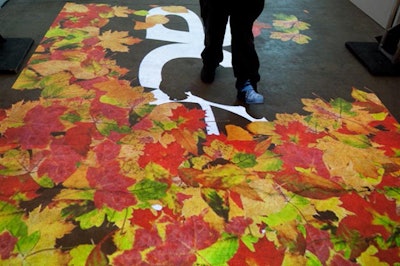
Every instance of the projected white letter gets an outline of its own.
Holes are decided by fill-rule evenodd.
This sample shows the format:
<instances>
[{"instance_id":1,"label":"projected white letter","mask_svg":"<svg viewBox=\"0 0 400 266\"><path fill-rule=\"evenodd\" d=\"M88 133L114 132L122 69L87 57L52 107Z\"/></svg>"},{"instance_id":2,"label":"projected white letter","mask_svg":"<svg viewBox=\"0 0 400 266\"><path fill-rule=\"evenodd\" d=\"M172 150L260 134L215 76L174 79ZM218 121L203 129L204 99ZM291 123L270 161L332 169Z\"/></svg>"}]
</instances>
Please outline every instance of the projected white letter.
<instances>
[{"instance_id":1,"label":"projected white letter","mask_svg":"<svg viewBox=\"0 0 400 266\"><path fill-rule=\"evenodd\" d=\"M180 101L173 100L159 88L162 81L162 70L164 65L171 60L179 58L197 58L201 59L201 53L204 47L204 32L201 20L195 13L189 10L187 13L174 13L163 10L161 7L150 9L147 17L155 15L172 15L182 17L187 23L188 27L188 31L181 31L167 28L160 23L146 30L146 39L159 40L173 43L164 45L153 50L144 57L139 67L139 82L144 87L155 89L153 93L156 99L152 104L161 104L171 102L190 102L199 104L206 114L205 120L208 134L219 134L219 130L212 110L213 106L239 115L251 121L255 121L255 119L248 115L244 107L240 106L231 106L214 103L193 95L187 91L188 98ZM224 67L231 67L231 53L224 50L223 52L224 60L219 64ZM224 46L230 45L231 37L229 30L225 33ZM265 118L261 119L265 121Z\"/></svg>"}]
</instances>

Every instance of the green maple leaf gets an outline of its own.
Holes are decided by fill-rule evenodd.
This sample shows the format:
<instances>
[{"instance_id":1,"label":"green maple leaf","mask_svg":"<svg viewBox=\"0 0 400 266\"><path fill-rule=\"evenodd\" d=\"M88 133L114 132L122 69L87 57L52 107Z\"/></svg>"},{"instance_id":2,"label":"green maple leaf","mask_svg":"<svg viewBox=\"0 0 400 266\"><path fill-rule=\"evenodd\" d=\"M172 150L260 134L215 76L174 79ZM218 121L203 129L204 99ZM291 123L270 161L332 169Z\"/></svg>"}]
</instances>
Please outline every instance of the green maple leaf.
<instances>
[{"instance_id":1,"label":"green maple leaf","mask_svg":"<svg viewBox=\"0 0 400 266\"><path fill-rule=\"evenodd\" d=\"M245 235L241 237L241 240L246 246L250 251L255 252L255 249L254 244L258 242L259 239L256 237L252 235Z\"/></svg>"},{"instance_id":2,"label":"green maple leaf","mask_svg":"<svg viewBox=\"0 0 400 266\"><path fill-rule=\"evenodd\" d=\"M226 234L224 234L221 239L220 239L215 243L207 248L197 251L197 255L198 253L196 265L225 265L234 255L237 251L239 247L239 240L237 237Z\"/></svg>"},{"instance_id":3,"label":"green maple leaf","mask_svg":"<svg viewBox=\"0 0 400 266\"><path fill-rule=\"evenodd\" d=\"M106 215L106 210L104 209L95 209L91 211L80 216L75 219L76 221L80 222L80 228L84 229L85 230L94 227L94 226L99 227L102 225L105 219Z\"/></svg>"},{"instance_id":4,"label":"green maple leaf","mask_svg":"<svg viewBox=\"0 0 400 266\"><path fill-rule=\"evenodd\" d=\"M47 32L45 37L50 38L55 38L52 40L56 40L60 37L60 41L55 41L53 46L57 48L64 49L69 49L81 47L84 39L88 38L90 36L87 31L76 29L64 29L57 27L58 28L53 28L51 29Z\"/></svg>"},{"instance_id":5,"label":"green maple leaf","mask_svg":"<svg viewBox=\"0 0 400 266\"><path fill-rule=\"evenodd\" d=\"M330 101L331 106L336 110L340 112L341 114L345 114L351 116L355 116L356 114L356 113L352 111L353 105L349 102L341 98L337 98L335 99Z\"/></svg>"},{"instance_id":6,"label":"green maple leaf","mask_svg":"<svg viewBox=\"0 0 400 266\"><path fill-rule=\"evenodd\" d=\"M309 202L308 200L302 197L296 195L280 210L278 210L274 213L262 219L268 226L273 227L277 225L297 219L300 215L299 210L303 207L301 206L306 206L310 203Z\"/></svg>"},{"instance_id":7,"label":"green maple leaf","mask_svg":"<svg viewBox=\"0 0 400 266\"><path fill-rule=\"evenodd\" d=\"M136 184L131 191L132 193L136 195L139 200L144 201L161 199L165 197L168 186L167 184L155 181L148 179L143 179L143 180Z\"/></svg>"},{"instance_id":8,"label":"green maple leaf","mask_svg":"<svg viewBox=\"0 0 400 266\"><path fill-rule=\"evenodd\" d=\"M149 12L147 11L149 10L138 10L134 12L135 15L142 16L147 16Z\"/></svg>"},{"instance_id":9,"label":"green maple leaf","mask_svg":"<svg viewBox=\"0 0 400 266\"><path fill-rule=\"evenodd\" d=\"M232 162L239 166L241 168L247 168L255 166L257 164L255 155L254 154L238 153L233 157Z\"/></svg>"},{"instance_id":10,"label":"green maple leaf","mask_svg":"<svg viewBox=\"0 0 400 266\"><path fill-rule=\"evenodd\" d=\"M9 231L13 236L18 237L22 237L27 235L28 233L28 229L26 225L22 220L23 211L8 203L2 202L0 202L1 215L0 216L0 232L4 231L5 230Z\"/></svg>"},{"instance_id":11,"label":"green maple leaf","mask_svg":"<svg viewBox=\"0 0 400 266\"><path fill-rule=\"evenodd\" d=\"M257 165L254 166L254 170L257 171L278 171L282 169L283 161L279 158L280 157L271 151L267 150L266 152L257 158Z\"/></svg>"},{"instance_id":12,"label":"green maple leaf","mask_svg":"<svg viewBox=\"0 0 400 266\"><path fill-rule=\"evenodd\" d=\"M20 237L16 245L19 253L26 254L33 249L38 242L40 238L40 234L41 235L39 231L35 231L35 232L29 235L26 235L22 237Z\"/></svg>"},{"instance_id":13,"label":"green maple leaf","mask_svg":"<svg viewBox=\"0 0 400 266\"><path fill-rule=\"evenodd\" d=\"M84 245L80 245L72 249L69 253L70 254L72 258L68 265L84 265L92 251L95 247L95 245L91 245L88 244Z\"/></svg>"}]
</instances>

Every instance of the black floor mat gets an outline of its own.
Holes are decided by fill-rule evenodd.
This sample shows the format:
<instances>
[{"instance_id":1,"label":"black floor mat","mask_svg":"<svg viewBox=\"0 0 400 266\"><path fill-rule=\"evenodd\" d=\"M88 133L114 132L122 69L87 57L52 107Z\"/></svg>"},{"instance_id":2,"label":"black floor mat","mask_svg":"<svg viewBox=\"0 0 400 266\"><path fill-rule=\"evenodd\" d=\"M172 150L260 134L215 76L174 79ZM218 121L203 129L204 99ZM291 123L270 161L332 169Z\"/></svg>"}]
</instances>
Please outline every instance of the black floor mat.
<instances>
[{"instance_id":1,"label":"black floor mat","mask_svg":"<svg viewBox=\"0 0 400 266\"><path fill-rule=\"evenodd\" d=\"M0 43L0 72L4 72L17 73L21 67L27 54L29 51L33 43L33 40L29 38L6 38L4 42Z\"/></svg>"},{"instance_id":2,"label":"black floor mat","mask_svg":"<svg viewBox=\"0 0 400 266\"><path fill-rule=\"evenodd\" d=\"M346 42L345 45L352 53L368 70L372 75L379 76L400 76L400 64L394 64L379 50L378 45L380 44L373 42Z\"/></svg>"}]
</instances>

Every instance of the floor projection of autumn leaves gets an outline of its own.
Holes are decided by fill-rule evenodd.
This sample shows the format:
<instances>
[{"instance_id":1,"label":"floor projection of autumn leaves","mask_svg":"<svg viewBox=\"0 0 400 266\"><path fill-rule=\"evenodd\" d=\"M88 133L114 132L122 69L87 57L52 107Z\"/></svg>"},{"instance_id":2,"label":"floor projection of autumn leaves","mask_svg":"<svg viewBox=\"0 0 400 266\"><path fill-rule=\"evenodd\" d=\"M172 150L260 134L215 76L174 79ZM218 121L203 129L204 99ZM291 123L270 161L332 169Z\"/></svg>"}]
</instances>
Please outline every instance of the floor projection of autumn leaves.
<instances>
[{"instance_id":1,"label":"floor projection of autumn leaves","mask_svg":"<svg viewBox=\"0 0 400 266\"><path fill-rule=\"evenodd\" d=\"M302 99L307 115L291 114L277 114L275 121L250 122L247 126L227 125L223 135L206 135L205 113L202 109L180 103L153 105L154 95L141 87L132 87L124 77L129 70L119 66L112 54L127 53L143 40L124 31L111 30L106 27L113 19L126 19L138 33L158 24L168 24L166 16L146 17L147 10L117 6L68 3L62 10L13 87L17 90L41 89L40 99L14 103L10 109L0 110L0 249L0 265L307 265L399 265L400 227L399 209L400 127L375 95L353 88L351 92L353 103L340 98L327 101L316 99ZM296 41L301 45L312 39L301 33L310 26L291 15L277 14L274 21L257 22L255 31L283 41ZM171 12L187 12L185 7L163 7Z\"/></svg>"}]
</instances>

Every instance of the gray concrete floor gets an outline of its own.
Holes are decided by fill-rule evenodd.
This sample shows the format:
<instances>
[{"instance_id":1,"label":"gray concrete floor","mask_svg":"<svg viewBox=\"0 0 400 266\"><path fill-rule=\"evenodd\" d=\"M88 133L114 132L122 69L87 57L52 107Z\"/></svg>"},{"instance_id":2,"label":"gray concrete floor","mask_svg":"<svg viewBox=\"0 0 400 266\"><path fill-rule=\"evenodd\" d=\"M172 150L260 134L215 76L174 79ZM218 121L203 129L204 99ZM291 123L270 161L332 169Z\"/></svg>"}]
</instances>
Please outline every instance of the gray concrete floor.
<instances>
[{"instance_id":1,"label":"gray concrete floor","mask_svg":"<svg viewBox=\"0 0 400 266\"><path fill-rule=\"evenodd\" d=\"M281 13L295 15L298 19L312 25L303 33L312 38L309 44L300 45L292 42L284 42L269 38L269 34L263 34L255 39L261 63L260 71L262 78L259 87L266 100L264 104L247 107L248 112L255 117L265 117L269 120L273 120L276 113L303 113L301 99L320 97L326 100L339 97L352 101L350 93L353 87L374 92L396 118L400 120L400 77L378 77L370 74L345 47L345 41L375 42L375 36L381 35L384 29L347 0L281 0L277 1L267 0L265 10L258 20L265 23L272 23L273 14ZM163 81L161 86L173 98L183 98L185 90L211 101L231 105L236 104L236 94L232 69L219 67L216 80L212 85L203 84L198 77L202 62L198 59L179 59L170 62L163 68ZM35 42L27 57L30 57L66 1L56 0L9 0L0 10L0 34L6 38L31 37ZM0 108L7 108L17 101L39 98L39 91L16 91L11 88L18 76L17 74L0 74ZM185 1L156 0L143 2L147 4L174 5L184 5L198 13L198 0ZM128 74L128 79L137 82L135 78L137 65L130 57L119 58L118 64L132 68L131 74ZM79 3L104 3L123 6L132 6L143 1L99 1L79 1ZM239 119L234 115L216 111L220 124L231 123Z\"/></svg>"}]
</instances>

